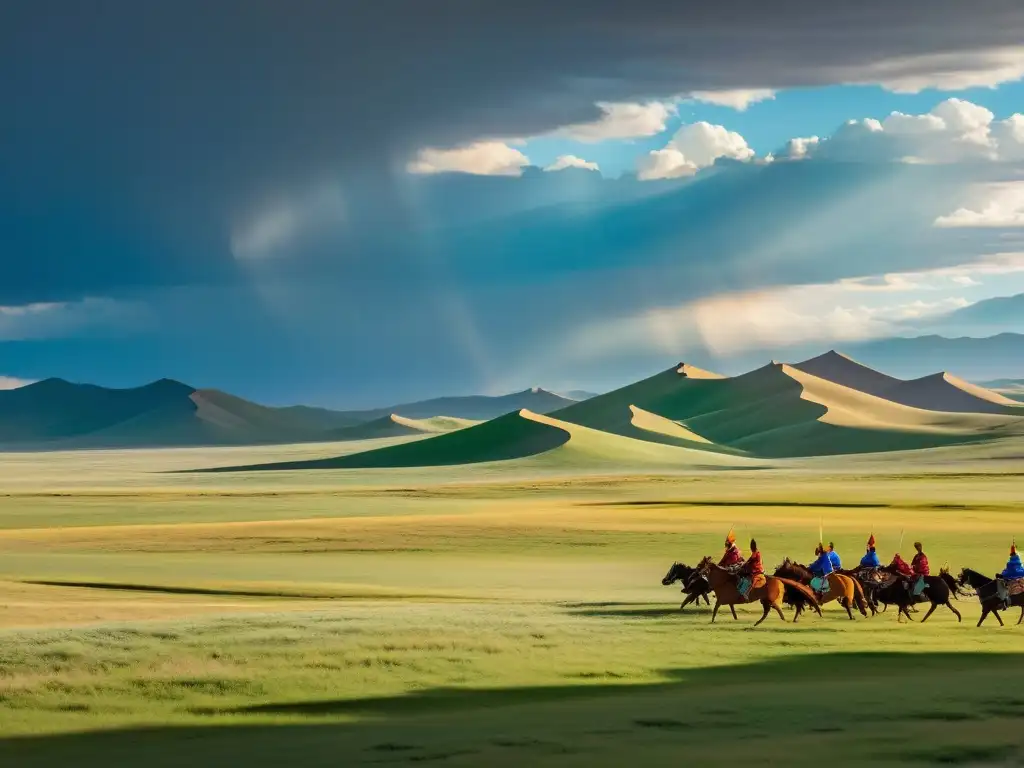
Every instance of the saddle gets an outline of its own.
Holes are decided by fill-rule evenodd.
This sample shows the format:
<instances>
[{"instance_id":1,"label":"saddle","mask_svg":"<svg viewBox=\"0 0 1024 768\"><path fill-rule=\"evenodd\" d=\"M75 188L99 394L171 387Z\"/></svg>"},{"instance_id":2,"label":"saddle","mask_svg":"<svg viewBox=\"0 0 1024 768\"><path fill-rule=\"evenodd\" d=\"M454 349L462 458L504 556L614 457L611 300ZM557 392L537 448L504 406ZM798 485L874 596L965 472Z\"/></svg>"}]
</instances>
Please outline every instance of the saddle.
<instances>
[{"instance_id":1,"label":"saddle","mask_svg":"<svg viewBox=\"0 0 1024 768\"><path fill-rule=\"evenodd\" d=\"M1009 607L1010 597L1008 589L1011 582L1007 582L1002 579L997 579L978 588L976 593L980 602L985 603L991 600L996 599L1003 603L1004 607Z\"/></svg>"},{"instance_id":2,"label":"saddle","mask_svg":"<svg viewBox=\"0 0 1024 768\"><path fill-rule=\"evenodd\" d=\"M883 588L891 585L897 580L898 576L876 568L858 570L856 577L862 584Z\"/></svg>"},{"instance_id":3,"label":"saddle","mask_svg":"<svg viewBox=\"0 0 1024 768\"><path fill-rule=\"evenodd\" d=\"M1015 579L1010 581L1006 581L1006 589L1008 597L1013 597L1024 593L1024 578L1020 579Z\"/></svg>"}]
</instances>

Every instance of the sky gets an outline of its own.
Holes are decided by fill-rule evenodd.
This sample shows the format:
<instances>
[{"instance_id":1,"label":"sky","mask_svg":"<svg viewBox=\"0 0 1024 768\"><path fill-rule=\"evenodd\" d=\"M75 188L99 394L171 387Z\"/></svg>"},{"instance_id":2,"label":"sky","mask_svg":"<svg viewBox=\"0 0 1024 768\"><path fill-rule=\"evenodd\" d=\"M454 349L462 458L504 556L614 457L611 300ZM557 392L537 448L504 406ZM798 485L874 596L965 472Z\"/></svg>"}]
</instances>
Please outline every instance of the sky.
<instances>
[{"instance_id":1,"label":"sky","mask_svg":"<svg viewBox=\"0 0 1024 768\"><path fill-rule=\"evenodd\" d=\"M699 8L676 2L370 2L234 0L149 4L112 0L73 4L40 0L0 5L0 90L7 108L0 124L0 388L53 376L111 386L134 386L164 376L270 403L370 407L441 395L506 392L529 387L602 389L689 360L728 371L732 361L797 346L827 349L872 339L930 333L969 335L1024 329L1024 317L977 328L965 307L1024 288L1024 6L998 0L980 5L944 0L841 4L727 2Z\"/></svg>"}]
</instances>

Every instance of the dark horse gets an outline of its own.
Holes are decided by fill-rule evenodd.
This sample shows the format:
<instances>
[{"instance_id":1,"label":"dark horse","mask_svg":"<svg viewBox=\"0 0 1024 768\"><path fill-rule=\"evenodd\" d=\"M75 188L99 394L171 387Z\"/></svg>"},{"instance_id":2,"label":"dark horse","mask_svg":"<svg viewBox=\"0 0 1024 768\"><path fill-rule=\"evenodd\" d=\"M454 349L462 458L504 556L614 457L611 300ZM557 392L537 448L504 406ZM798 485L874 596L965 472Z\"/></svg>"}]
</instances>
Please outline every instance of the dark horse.
<instances>
[{"instance_id":1,"label":"dark horse","mask_svg":"<svg viewBox=\"0 0 1024 768\"><path fill-rule=\"evenodd\" d=\"M852 608L855 604L863 616L868 616L868 605L859 582L852 577L837 573L833 573L828 577L829 589L821 599L822 605L836 599L847 611L849 618L853 620ZM774 575L792 580L809 586L814 575L806 567L787 559L776 570ZM803 595L794 591L786 593L785 602L795 607L794 624L798 619L807 603ZM817 613L821 615L820 608Z\"/></svg>"},{"instance_id":2,"label":"dark horse","mask_svg":"<svg viewBox=\"0 0 1024 768\"><path fill-rule=\"evenodd\" d=\"M991 579L971 569L963 569L955 583L962 587L971 586L978 594L982 609L982 614L977 626L980 626L990 613L994 614L1002 627L1004 623L999 613L1000 610L1005 610L1007 606L998 595L995 588L995 579ZM1010 607L1021 607L1021 616L1017 623L1018 625L1024 622L1024 592L1010 597Z\"/></svg>"},{"instance_id":3,"label":"dark horse","mask_svg":"<svg viewBox=\"0 0 1024 768\"><path fill-rule=\"evenodd\" d=\"M710 606L710 601L708 596L712 591L709 580L695 569L675 561L661 582L667 587L677 581L681 582L683 586L681 591L688 596L681 605L680 610L692 603L698 603L702 597L706 605ZM736 614L734 606L729 606L734 619L738 618Z\"/></svg>"},{"instance_id":4,"label":"dark horse","mask_svg":"<svg viewBox=\"0 0 1024 768\"><path fill-rule=\"evenodd\" d=\"M950 602L950 597L958 594L957 583L945 569L937 576L924 576L925 590L919 595L912 595L913 584L917 581L916 577L910 578L901 574L891 566L886 566L881 570L895 577L893 581L878 588L876 594L878 601L885 604L898 606L898 620L905 616L912 621L908 606L917 603L930 602L931 606L922 619L922 623L928 619L939 605L945 605L962 622L962 615Z\"/></svg>"}]
</instances>

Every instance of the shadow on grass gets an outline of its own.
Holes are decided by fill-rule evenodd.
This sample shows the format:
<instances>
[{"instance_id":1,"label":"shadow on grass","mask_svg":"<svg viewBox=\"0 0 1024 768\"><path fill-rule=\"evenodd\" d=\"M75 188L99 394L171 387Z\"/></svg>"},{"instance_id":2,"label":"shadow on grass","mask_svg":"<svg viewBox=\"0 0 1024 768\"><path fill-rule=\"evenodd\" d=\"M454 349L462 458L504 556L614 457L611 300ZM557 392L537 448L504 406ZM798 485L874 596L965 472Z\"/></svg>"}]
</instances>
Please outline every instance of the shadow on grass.
<instances>
[{"instance_id":1,"label":"shadow on grass","mask_svg":"<svg viewBox=\"0 0 1024 768\"><path fill-rule=\"evenodd\" d=\"M581 603L566 603L562 605L570 615L595 618L630 619L658 619L671 617L685 619L701 616L706 619L710 616L711 608L702 604L689 604L686 609L680 610L679 605L671 606L660 605L656 606L646 603L585 602ZM680 603L686 596L680 595ZM728 608L724 611L728 615Z\"/></svg>"},{"instance_id":2,"label":"shadow on grass","mask_svg":"<svg viewBox=\"0 0 1024 768\"><path fill-rule=\"evenodd\" d=\"M340 699L273 701L232 706L190 709L197 725L151 727L0 739L0 765L22 768L56 765L96 768L117 765L210 767L292 765L314 766L430 762L464 765L558 764L559 756L585 752L588 765L648 764L667 753L711 765L727 740L730 760L784 761L789 766L820 765L821 750L832 750L830 763L841 765L878 760L953 764L1004 759L1024 745L1024 735L1016 725L1024 713L1024 699L1017 690L1024 675L1024 653L860 653L789 656L730 666L665 670L660 682L599 681L489 689L433 688L395 695ZM770 723L773 740L733 740L736 732L757 733ZM865 714L870 714L870 739L864 733Z\"/></svg>"}]
</instances>

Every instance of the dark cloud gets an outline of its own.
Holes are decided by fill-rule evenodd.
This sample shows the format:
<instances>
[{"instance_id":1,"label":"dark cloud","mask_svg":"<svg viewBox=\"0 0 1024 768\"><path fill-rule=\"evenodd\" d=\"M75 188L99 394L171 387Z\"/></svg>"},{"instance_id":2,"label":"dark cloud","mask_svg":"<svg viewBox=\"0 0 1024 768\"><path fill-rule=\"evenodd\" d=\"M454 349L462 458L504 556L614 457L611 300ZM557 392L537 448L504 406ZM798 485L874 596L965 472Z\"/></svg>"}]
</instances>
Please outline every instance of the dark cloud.
<instances>
[{"instance_id":1,"label":"dark cloud","mask_svg":"<svg viewBox=\"0 0 1024 768\"><path fill-rule=\"evenodd\" d=\"M997 246L971 233L933 232L929 222L959 205L964 181L984 179L981 172L815 163L715 167L696 179L665 182L609 181L584 171L527 172L523 178L411 177L403 169L417 149L491 137L527 136L599 117L595 102L667 97L693 90L776 88L865 80L950 77L950 70L990 70L1005 62L1001 50L1024 41L1024 8L1015 2L716 3L581 1L496 3L353 0L166 2L34 0L0 5L0 306L102 297L145 309L146 334L3 343L7 374L41 377L57 373L122 385L163 374L277 400L284 389L338 405L345 398L319 389L327 379L365 405L509 381L518 366L555 329L720 291L962 261Z\"/></svg>"},{"instance_id":2,"label":"dark cloud","mask_svg":"<svg viewBox=\"0 0 1024 768\"><path fill-rule=\"evenodd\" d=\"M405 208L404 164L417 148L491 136L527 135L598 116L594 101L668 96L693 89L784 87L873 77L881 61L889 78L948 68L951 54L962 67L985 66L982 54L1024 40L1024 10L1015 2L870 2L844 5L813 2L688 4L675 2L528 2L511 3L307 0L299 4L258 0L160 3L102 0L74 3L41 1L4 4L0 12L0 93L7 108L0 126L0 248L15 270L4 279L4 301L47 300L142 285L183 284L240 279L229 248L232 228L264 207L326 181L342 185L357 217L412 230L416 213Z\"/></svg>"}]
</instances>

